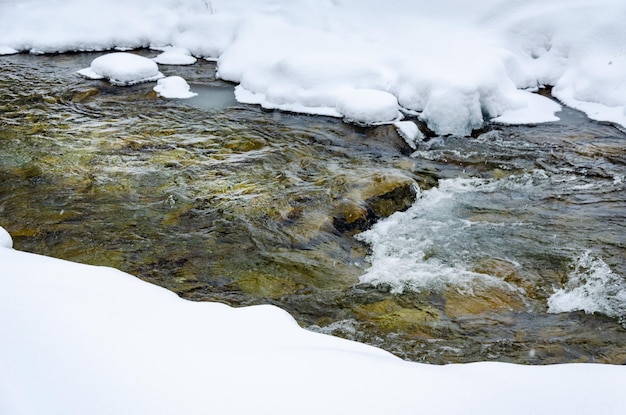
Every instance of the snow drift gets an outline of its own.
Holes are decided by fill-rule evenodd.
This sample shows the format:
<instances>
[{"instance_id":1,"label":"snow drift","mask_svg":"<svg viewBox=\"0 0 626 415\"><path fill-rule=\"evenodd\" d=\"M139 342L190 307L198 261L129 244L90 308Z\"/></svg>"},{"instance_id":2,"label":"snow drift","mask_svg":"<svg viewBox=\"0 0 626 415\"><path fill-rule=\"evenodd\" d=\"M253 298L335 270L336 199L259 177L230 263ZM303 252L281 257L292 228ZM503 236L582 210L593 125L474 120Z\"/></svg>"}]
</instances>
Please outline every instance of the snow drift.
<instances>
[{"instance_id":1,"label":"snow drift","mask_svg":"<svg viewBox=\"0 0 626 415\"><path fill-rule=\"evenodd\" d=\"M413 414L418 413L455 414L459 413L508 414L546 413L567 415L596 413L615 415L623 413L626 397L622 392L625 373L622 366L575 364L537 367L495 363L436 366L406 362L371 346L302 330L287 313L271 305L235 309L219 303L196 303L180 299L175 294L111 268L89 266L12 250L10 236L0 227L0 368L0 413L7 415L55 413L72 414L245 414Z\"/></svg>"}]
</instances>

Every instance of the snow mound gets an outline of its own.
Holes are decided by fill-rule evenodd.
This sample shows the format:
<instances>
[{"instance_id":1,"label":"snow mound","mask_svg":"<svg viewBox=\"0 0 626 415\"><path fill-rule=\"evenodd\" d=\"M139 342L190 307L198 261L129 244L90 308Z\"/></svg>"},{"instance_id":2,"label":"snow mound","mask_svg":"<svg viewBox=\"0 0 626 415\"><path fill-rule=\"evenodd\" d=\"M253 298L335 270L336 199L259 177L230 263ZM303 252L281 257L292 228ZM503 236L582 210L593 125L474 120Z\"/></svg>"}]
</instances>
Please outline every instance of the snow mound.
<instances>
[{"instance_id":1,"label":"snow mound","mask_svg":"<svg viewBox=\"0 0 626 415\"><path fill-rule=\"evenodd\" d=\"M198 93L191 92L190 87L186 81L186 80L179 76L171 76L157 80L157 85L152 89L164 98L177 98L182 99L194 97Z\"/></svg>"},{"instance_id":2,"label":"snow mound","mask_svg":"<svg viewBox=\"0 0 626 415\"><path fill-rule=\"evenodd\" d=\"M13 244L13 243L12 239L10 235L4 228L0 227L0 247L7 248L12 248Z\"/></svg>"},{"instance_id":3,"label":"snow mound","mask_svg":"<svg viewBox=\"0 0 626 415\"><path fill-rule=\"evenodd\" d=\"M337 100L336 108L339 113L343 115L346 121L360 124L369 125L391 122L401 118L396 97L388 92L370 89L357 89L347 91L342 93Z\"/></svg>"},{"instance_id":4,"label":"snow mound","mask_svg":"<svg viewBox=\"0 0 626 415\"><path fill-rule=\"evenodd\" d=\"M443 415L465 413L489 415L549 413L555 415L602 413L608 415L622 414L626 399L623 393L624 366L585 364L526 366L501 363L481 363L439 366L406 362L380 349L302 329L286 312L270 305L236 308L217 303L187 301L162 288L147 283L115 269L83 265L8 249L0 249L0 327L2 331L0 350L0 413L7 415L58 413L72 415L150 414L154 415L177 414L285 414L401 414L434 413ZM463 399L450 399L451 392L461 394ZM519 399L521 390L533 399Z\"/></svg>"},{"instance_id":5,"label":"snow mound","mask_svg":"<svg viewBox=\"0 0 626 415\"><path fill-rule=\"evenodd\" d=\"M164 51L153 59L156 63L166 65L189 65L193 64L198 60L190 54L190 53L187 49L175 47L167 47L162 49Z\"/></svg>"},{"instance_id":6,"label":"snow mound","mask_svg":"<svg viewBox=\"0 0 626 415\"><path fill-rule=\"evenodd\" d=\"M424 136L415 123L411 121L398 121L393 124L398 132L398 133L413 150L417 150L417 142L423 140Z\"/></svg>"},{"instance_id":7,"label":"snow mound","mask_svg":"<svg viewBox=\"0 0 626 415\"><path fill-rule=\"evenodd\" d=\"M568 276L568 280L564 287L556 290L548 300L549 312L554 313L569 312L582 310L589 314L600 313L626 321L626 283L623 276L612 271L608 265L601 258L594 255L590 250L582 254L576 261L574 268Z\"/></svg>"},{"instance_id":8,"label":"snow mound","mask_svg":"<svg viewBox=\"0 0 626 415\"><path fill-rule=\"evenodd\" d=\"M89 79L108 79L113 85L124 86L154 81L164 77L158 70L158 66L153 60L130 53L126 52L114 52L99 57L93 60L90 67L78 71L79 74Z\"/></svg>"}]
</instances>

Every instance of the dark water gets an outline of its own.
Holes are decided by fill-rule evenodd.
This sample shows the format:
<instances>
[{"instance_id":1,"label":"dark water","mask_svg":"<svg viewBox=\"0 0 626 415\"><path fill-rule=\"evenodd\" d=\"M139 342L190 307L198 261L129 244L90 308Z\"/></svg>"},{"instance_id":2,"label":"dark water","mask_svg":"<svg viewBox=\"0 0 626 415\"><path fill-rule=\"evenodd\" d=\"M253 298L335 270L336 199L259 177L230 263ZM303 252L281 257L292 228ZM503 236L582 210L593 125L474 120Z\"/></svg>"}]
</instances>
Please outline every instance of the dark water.
<instances>
[{"instance_id":1,"label":"dark water","mask_svg":"<svg viewBox=\"0 0 626 415\"><path fill-rule=\"evenodd\" d=\"M336 119L265 111L233 101L232 86L215 79L215 64L201 61L190 67L160 66L165 75L182 75L200 95L192 101L157 99L150 83L122 88L80 78L74 71L86 67L97 54L70 54L57 56L0 56L0 224L12 234L17 249L93 264L114 266L194 300L223 302L236 306L270 302L286 309L305 327L374 344L409 359L436 363L493 360L538 364L577 361L626 364L626 333L622 320L626 314L626 191L626 134L616 127L593 122L572 109L562 112L560 122L524 127L490 126L471 138L432 137L412 153L391 127L363 128L347 125ZM382 219L370 232L360 233ZM396 210L407 210L384 220Z\"/></svg>"}]
</instances>

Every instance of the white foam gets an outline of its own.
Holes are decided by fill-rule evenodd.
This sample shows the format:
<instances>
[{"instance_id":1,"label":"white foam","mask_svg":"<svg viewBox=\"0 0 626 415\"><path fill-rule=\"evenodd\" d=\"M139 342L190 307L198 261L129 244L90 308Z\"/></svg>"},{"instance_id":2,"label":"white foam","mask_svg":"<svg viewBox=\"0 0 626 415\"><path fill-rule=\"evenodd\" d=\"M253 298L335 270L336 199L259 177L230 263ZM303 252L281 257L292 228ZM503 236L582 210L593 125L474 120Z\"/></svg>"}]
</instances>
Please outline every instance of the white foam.
<instances>
[{"instance_id":1,"label":"white foam","mask_svg":"<svg viewBox=\"0 0 626 415\"><path fill-rule=\"evenodd\" d=\"M613 272L607 264L599 256L595 255L589 249L577 259L564 287L557 289L548 300L549 312L554 313L568 312L582 310L589 314L598 313L613 317L626 319L626 278Z\"/></svg>"},{"instance_id":2,"label":"white foam","mask_svg":"<svg viewBox=\"0 0 626 415\"><path fill-rule=\"evenodd\" d=\"M475 223L456 214L465 193L475 193L488 192L500 184L493 181L477 179L449 179L439 181L439 187L422 192L412 207L404 212L399 212L375 224L371 229L356 236L356 238L370 244L371 250L370 258L371 266L358 280L362 283L388 286L392 292L434 290L439 290L446 286L452 286L471 294L473 287L484 286L498 286L504 289L516 291L516 289L500 279L486 274L478 273L466 268L463 259L463 250L477 249L476 243L470 244L471 233L474 227L493 227L499 224ZM481 254L478 250L472 254Z\"/></svg>"}]
</instances>

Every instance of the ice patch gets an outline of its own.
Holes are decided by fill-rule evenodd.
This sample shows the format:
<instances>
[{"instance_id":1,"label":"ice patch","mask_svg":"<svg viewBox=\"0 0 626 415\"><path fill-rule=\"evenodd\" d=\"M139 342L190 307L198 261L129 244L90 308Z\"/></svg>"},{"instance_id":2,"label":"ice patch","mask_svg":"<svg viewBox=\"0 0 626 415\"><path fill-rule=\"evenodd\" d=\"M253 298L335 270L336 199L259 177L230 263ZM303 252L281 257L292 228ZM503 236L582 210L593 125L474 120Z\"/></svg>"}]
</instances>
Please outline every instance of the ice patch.
<instances>
[{"instance_id":1,"label":"ice patch","mask_svg":"<svg viewBox=\"0 0 626 415\"><path fill-rule=\"evenodd\" d=\"M626 279L622 276L614 273L604 261L590 251L586 251L575 263L573 271L569 274L567 282L564 287L557 290L548 300L548 312L553 313L571 312L581 310L589 314L598 313L626 320Z\"/></svg>"},{"instance_id":2,"label":"ice patch","mask_svg":"<svg viewBox=\"0 0 626 415\"><path fill-rule=\"evenodd\" d=\"M175 98L182 99L194 97L198 93L191 92L189 84L181 76L172 76L160 79L159 79L156 86L152 89L164 98Z\"/></svg>"},{"instance_id":3,"label":"ice patch","mask_svg":"<svg viewBox=\"0 0 626 415\"><path fill-rule=\"evenodd\" d=\"M158 70L158 66L153 60L130 53L124 52L114 52L99 57L93 60L89 68L85 68L77 72L88 79L108 79L113 85L124 86L154 81L164 77Z\"/></svg>"}]
</instances>

